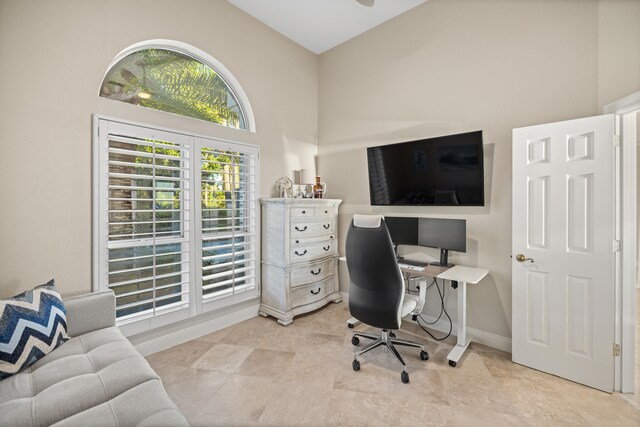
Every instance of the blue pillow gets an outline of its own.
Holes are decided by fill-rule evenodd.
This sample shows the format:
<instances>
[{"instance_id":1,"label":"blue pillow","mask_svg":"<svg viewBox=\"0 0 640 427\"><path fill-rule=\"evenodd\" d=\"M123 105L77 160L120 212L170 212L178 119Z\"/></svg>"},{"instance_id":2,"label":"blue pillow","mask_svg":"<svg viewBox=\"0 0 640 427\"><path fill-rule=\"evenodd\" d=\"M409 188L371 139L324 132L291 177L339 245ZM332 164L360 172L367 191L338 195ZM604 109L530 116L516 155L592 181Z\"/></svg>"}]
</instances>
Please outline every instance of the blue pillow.
<instances>
[{"instance_id":1,"label":"blue pillow","mask_svg":"<svg viewBox=\"0 0 640 427\"><path fill-rule=\"evenodd\" d=\"M47 283L6 300L0 300L0 380L15 374L29 366L69 339L67 334L66 311L53 279Z\"/></svg>"}]
</instances>

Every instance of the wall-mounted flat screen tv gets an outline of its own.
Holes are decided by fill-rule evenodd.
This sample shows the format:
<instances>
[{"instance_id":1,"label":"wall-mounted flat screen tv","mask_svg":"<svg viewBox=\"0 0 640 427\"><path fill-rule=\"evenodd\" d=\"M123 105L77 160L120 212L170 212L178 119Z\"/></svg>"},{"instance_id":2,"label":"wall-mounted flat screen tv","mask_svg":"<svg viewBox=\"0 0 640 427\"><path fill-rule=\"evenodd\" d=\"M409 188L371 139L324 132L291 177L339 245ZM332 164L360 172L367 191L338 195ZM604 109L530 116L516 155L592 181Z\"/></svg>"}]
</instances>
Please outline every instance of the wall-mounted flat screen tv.
<instances>
[{"instance_id":1,"label":"wall-mounted flat screen tv","mask_svg":"<svg viewBox=\"0 0 640 427\"><path fill-rule=\"evenodd\" d=\"M383 205L484 206L484 196L483 141L482 131L470 132L367 148L370 197L372 205Z\"/></svg>"}]
</instances>

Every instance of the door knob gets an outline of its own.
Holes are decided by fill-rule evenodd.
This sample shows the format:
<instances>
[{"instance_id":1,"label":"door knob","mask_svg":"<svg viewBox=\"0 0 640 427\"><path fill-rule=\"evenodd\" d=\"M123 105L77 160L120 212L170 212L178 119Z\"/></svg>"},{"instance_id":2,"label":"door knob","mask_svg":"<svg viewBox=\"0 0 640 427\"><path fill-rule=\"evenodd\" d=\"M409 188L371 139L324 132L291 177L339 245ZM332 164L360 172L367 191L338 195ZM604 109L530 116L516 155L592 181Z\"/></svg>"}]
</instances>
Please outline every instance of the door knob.
<instances>
[{"instance_id":1,"label":"door knob","mask_svg":"<svg viewBox=\"0 0 640 427\"><path fill-rule=\"evenodd\" d=\"M517 254L516 256L516 260L521 263L524 262L529 261L533 263L534 262L533 258L529 258L522 254Z\"/></svg>"}]
</instances>

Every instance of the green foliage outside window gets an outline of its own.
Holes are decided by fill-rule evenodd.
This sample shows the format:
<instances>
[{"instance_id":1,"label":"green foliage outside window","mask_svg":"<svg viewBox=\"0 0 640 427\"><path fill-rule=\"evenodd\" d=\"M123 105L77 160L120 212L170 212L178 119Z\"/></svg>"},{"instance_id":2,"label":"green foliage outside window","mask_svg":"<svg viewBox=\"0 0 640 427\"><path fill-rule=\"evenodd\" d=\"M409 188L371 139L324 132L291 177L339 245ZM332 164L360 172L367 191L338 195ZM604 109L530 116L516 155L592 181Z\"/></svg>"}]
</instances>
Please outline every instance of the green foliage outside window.
<instances>
[{"instance_id":1,"label":"green foliage outside window","mask_svg":"<svg viewBox=\"0 0 640 427\"><path fill-rule=\"evenodd\" d=\"M206 209L211 209L215 208L224 209L232 207L231 202L236 199L237 194L235 192L240 188L241 182L240 172L241 166L238 162L238 153L225 152L212 149L204 148L201 153L202 207Z\"/></svg>"},{"instance_id":2,"label":"green foliage outside window","mask_svg":"<svg viewBox=\"0 0 640 427\"><path fill-rule=\"evenodd\" d=\"M145 49L130 54L123 58L111 68L105 77L100 92L100 96L150 108L186 116L240 129L246 129L245 121L237 99L225 81L209 66L185 54L165 49Z\"/></svg>"}]
</instances>

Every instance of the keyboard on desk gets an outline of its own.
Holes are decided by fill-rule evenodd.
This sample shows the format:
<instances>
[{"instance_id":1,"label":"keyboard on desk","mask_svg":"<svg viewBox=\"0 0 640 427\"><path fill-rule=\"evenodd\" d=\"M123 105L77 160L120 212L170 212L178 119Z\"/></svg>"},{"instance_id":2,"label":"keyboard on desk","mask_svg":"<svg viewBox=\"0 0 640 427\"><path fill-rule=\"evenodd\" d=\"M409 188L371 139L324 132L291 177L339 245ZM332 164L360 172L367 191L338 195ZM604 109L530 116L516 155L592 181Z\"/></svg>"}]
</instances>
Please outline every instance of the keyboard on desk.
<instances>
[{"instance_id":1,"label":"keyboard on desk","mask_svg":"<svg viewBox=\"0 0 640 427\"><path fill-rule=\"evenodd\" d=\"M424 262L403 259L398 262L399 267L405 269L416 271L423 271L428 265L428 263Z\"/></svg>"}]
</instances>

